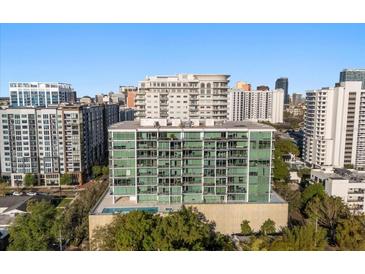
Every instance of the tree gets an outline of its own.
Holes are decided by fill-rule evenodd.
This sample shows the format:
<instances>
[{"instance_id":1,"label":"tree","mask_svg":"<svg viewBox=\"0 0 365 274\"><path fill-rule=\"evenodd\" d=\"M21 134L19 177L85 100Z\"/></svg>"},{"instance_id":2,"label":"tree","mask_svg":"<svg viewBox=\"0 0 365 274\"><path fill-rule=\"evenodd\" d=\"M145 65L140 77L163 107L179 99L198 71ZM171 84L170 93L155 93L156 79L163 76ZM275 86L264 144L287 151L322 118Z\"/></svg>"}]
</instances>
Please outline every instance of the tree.
<instances>
[{"instance_id":1,"label":"tree","mask_svg":"<svg viewBox=\"0 0 365 274\"><path fill-rule=\"evenodd\" d=\"M109 167L107 166L103 166L102 169L102 173L104 176L108 176L109 174Z\"/></svg>"},{"instance_id":2,"label":"tree","mask_svg":"<svg viewBox=\"0 0 365 274\"><path fill-rule=\"evenodd\" d=\"M274 181L287 181L289 177L289 171L287 166L285 162L283 161L281 152L277 150L274 151L274 155L273 166L274 164L273 173L273 177Z\"/></svg>"},{"instance_id":3,"label":"tree","mask_svg":"<svg viewBox=\"0 0 365 274\"><path fill-rule=\"evenodd\" d=\"M283 160L283 156L286 154L290 153L297 156L299 155L299 150L297 146L289 139L276 138L275 143L275 147L273 165L274 163L273 176L275 181L287 181L289 177L289 172L288 168L286 164Z\"/></svg>"},{"instance_id":4,"label":"tree","mask_svg":"<svg viewBox=\"0 0 365 274\"><path fill-rule=\"evenodd\" d=\"M323 251L327 245L326 234L325 229L319 227L317 230L313 223L309 223L304 226L295 226L292 228L285 228L283 231L283 235L274 241L271 246L269 250L284 251Z\"/></svg>"},{"instance_id":5,"label":"tree","mask_svg":"<svg viewBox=\"0 0 365 274\"><path fill-rule=\"evenodd\" d=\"M328 229L329 236L331 243L335 243L335 237L336 227L340 219L346 219L349 215L349 211L346 205L342 201L340 197L327 196L326 194L322 197L316 196L308 202L304 210L307 216L311 219L316 223L325 228Z\"/></svg>"},{"instance_id":6,"label":"tree","mask_svg":"<svg viewBox=\"0 0 365 274\"><path fill-rule=\"evenodd\" d=\"M100 250L133 251L154 250L154 246L153 239L151 235L158 222L158 217L152 214L141 211L132 211L130 213L116 216L111 224L103 228L96 230L94 240L93 238L94 245L94 249L96 248Z\"/></svg>"},{"instance_id":7,"label":"tree","mask_svg":"<svg viewBox=\"0 0 365 274\"><path fill-rule=\"evenodd\" d=\"M336 229L336 242L340 250L347 250L351 251L360 250L365 250L365 229L364 216L351 216L347 219L340 220Z\"/></svg>"},{"instance_id":8,"label":"tree","mask_svg":"<svg viewBox=\"0 0 365 274\"><path fill-rule=\"evenodd\" d=\"M70 174L66 173L62 175L60 179L60 184L63 185L71 185L72 183L72 178Z\"/></svg>"},{"instance_id":9,"label":"tree","mask_svg":"<svg viewBox=\"0 0 365 274\"><path fill-rule=\"evenodd\" d=\"M33 187L36 183L36 178L33 174L29 173L28 172L25 176L23 182L24 180L24 185L27 187Z\"/></svg>"},{"instance_id":10,"label":"tree","mask_svg":"<svg viewBox=\"0 0 365 274\"><path fill-rule=\"evenodd\" d=\"M301 178L310 176L311 170L308 168L303 168L298 171L298 176L301 177Z\"/></svg>"},{"instance_id":11,"label":"tree","mask_svg":"<svg viewBox=\"0 0 365 274\"><path fill-rule=\"evenodd\" d=\"M322 185L318 183L314 183L316 184L312 184L306 187L302 193L301 198L301 203L303 208L305 207L309 200L310 201L313 197L317 196L320 198L324 197L325 193L324 189Z\"/></svg>"},{"instance_id":12,"label":"tree","mask_svg":"<svg viewBox=\"0 0 365 274\"><path fill-rule=\"evenodd\" d=\"M15 219L14 223L9 227L10 243L8 250L26 251L53 250L53 245L56 241L54 230L54 226L56 217L56 209L48 202L43 201L39 202L29 202L27 206L27 214L18 214Z\"/></svg>"},{"instance_id":13,"label":"tree","mask_svg":"<svg viewBox=\"0 0 365 274\"><path fill-rule=\"evenodd\" d=\"M268 236L260 235L258 236L251 236L249 242L245 244L245 242L242 246L242 249L245 251L267 251L269 248L270 244L270 240Z\"/></svg>"},{"instance_id":14,"label":"tree","mask_svg":"<svg viewBox=\"0 0 365 274\"><path fill-rule=\"evenodd\" d=\"M288 202L288 217L289 225L302 225L304 222L304 217L301 212L300 210L301 202L301 193L298 189L293 190L290 186L290 185L284 182L275 182L274 185L274 189L284 200Z\"/></svg>"},{"instance_id":15,"label":"tree","mask_svg":"<svg viewBox=\"0 0 365 274\"><path fill-rule=\"evenodd\" d=\"M140 211L133 211L127 214L119 215L115 217L112 223L103 227L97 229L94 235L92 249L105 250L207 250L234 250L233 243L228 237L214 231L214 224L207 222L202 214L197 212L190 208L181 207L183 208L179 211L171 213L165 216L155 215Z\"/></svg>"},{"instance_id":16,"label":"tree","mask_svg":"<svg viewBox=\"0 0 365 274\"><path fill-rule=\"evenodd\" d=\"M289 208L289 213L299 209L300 208L301 200L301 195L300 191L296 190L292 190L288 184L284 182L275 182L274 187L275 191L286 201L288 202Z\"/></svg>"},{"instance_id":17,"label":"tree","mask_svg":"<svg viewBox=\"0 0 365 274\"><path fill-rule=\"evenodd\" d=\"M300 155L299 154L299 150L295 143L292 140L288 139L276 138L275 143L275 150L277 150L281 152L281 154L286 154L290 153L296 156Z\"/></svg>"},{"instance_id":18,"label":"tree","mask_svg":"<svg viewBox=\"0 0 365 274\"><path fill-rule=\"evenodd\" d=\"M3 182L0 182L0 196L4 196L6 194L7 184Z\"/></svg>"},{"instance_id":19,"label":"tree","mask_svg":"<svg viewBox=\"0 0 365 274\"><path fill-rule=\"evenodd\" d=\"M273 220L269 219L267 219L262 225L260 229L260 233L263 235L274 234L276 232L275 223Z\"/></svg>"},{"instance_id":20,"label":"tree","mask_svg":"<svg viewBox=\"0 0 365 274\"><path fill-rule=\"evenodd\" d=\"M196 251L201 250L233 250L233 244L227 237L215 232L215 224L209 222L205 219L204 215L191 208L182 207L182 209L176 212L174 212L165 217L161 218L152 234L155 246L155 250L192 250Z\"/></svg>"},{"instance_id":21,"label":"tree","mask_svg":"<svg viewBox=\"0 0 365 274\"><path fill-rule=\"evenodd\" d=\"M88 221L89 213L92 208L96 203L101 196L105 191L108 186L108 182L97 182L86 187L73 202L72 204L68 205L62 214L61 220L63 220L61 230L62 228L62 234L67 240L68 238L70 244L74 245L78 245L84 240L88 239Z\"/></svg>"},{"instance_id":22,"label":"tree","mask_svg":"<svg viewBox=\"0 0 365 274\"><path fill-rule=\"evenodd\" d=\"M101 166L93 166L92 168L92 172L93 178L97 178L98 177L102 174L102 170Z\"/></svg>"},{"instance_id":23,"label":"tree","mask_svg":"<svg viewBox=\"0 0 365 274\"><path fill-rule=\"evenodd\" d=\"M241 232L242 234L248 236L246 235L251 235L253 232L249 224L250 222L247 220L243 220L241 224Z\"/></svg>"}]
</instances>

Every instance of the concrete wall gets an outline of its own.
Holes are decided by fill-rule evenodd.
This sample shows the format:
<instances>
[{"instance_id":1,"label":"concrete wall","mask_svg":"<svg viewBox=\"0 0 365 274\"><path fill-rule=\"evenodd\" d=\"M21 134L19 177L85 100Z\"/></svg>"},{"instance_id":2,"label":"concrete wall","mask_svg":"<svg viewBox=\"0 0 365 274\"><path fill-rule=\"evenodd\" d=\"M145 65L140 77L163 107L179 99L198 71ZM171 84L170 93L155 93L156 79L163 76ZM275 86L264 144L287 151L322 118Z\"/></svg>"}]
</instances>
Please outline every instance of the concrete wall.
<instances>
[{"instance_id":1,"label":"concrete wall","mask_svg":"<svg viewBox=\"0 0 365 274\"><path fill-rule=\"evenodd\" d=\"M250 221L250 226L254 231L258 231L263 223L269 218L275 222L277 230L278 228L287 226L288 216L288 204L286 203L257 204L251 203L246 204L199 204L191 205L197 208L199 212L203 213L208 220L216 222L216 231L226 234L239 233L240 231L240 225L244 219Z\"/></svg>"},{"instance_id":2,"label":"concrete wall","mask_svg":"<svg viewBox=\"0 0 365 274\"><path fill-rule=\"evenodd\" d=\"M90 246L91 244L94 230L98 228L99 227L101 227L111 223L113 219L114 215L89 215L89 232Z\"/></svg>"},{"instance_id":3,"label":"concrete wall","mask_svg":"<svg viewBox=\"0 0 365 274\"><path fill-rule=\"evenodd\" d=\"M196 207L200 212L204 214L207 219L216 223L216 231L226 234L239 233L240 231L240 224L245 219L250 221L250 225L253 230L258 231L263 223L269 218L274 221L278 230L282 227L287 226L288 216L288 204L286 203L257 204L251 203L247 203L245 204L192 204L187 206ZM113 215L89 215L89 234L90 244L92 241L94 230L98 227L106 225L112 222Z\"/></svg>"}]
</instances>

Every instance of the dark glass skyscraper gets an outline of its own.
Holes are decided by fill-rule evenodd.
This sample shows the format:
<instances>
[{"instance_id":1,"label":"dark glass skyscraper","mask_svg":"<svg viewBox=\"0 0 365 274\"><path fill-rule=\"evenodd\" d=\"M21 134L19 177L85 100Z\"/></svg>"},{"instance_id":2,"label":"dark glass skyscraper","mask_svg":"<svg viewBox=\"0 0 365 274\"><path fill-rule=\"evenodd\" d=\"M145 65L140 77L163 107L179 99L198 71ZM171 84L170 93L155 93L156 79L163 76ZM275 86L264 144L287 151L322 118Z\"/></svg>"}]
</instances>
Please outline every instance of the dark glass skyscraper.
<instances>
[{"instance_id":1,"label":"dark glass skyscraper","mask_svg":"<svg viewBox=\"0 0 365 274\"><path fill-rule=\"evenodd\" d=\"M365 69L344 69L344 70L340 72L340 82L353 81L362 81L362 89L365 89Z\"/></svg>"},{"instance_id":2,"label":"dark glass skyscraper","mask_svg":"<svg viewBox=\"0 0 365 274\"><path fill-rule=\"evenodd\" d=\"M283 78L277 78L275 85L275 89L279 89L279 88L284 90L284 104L289 104L289 100L288 87L288 78L281 77Z\"/></svg>"}]
</instances>

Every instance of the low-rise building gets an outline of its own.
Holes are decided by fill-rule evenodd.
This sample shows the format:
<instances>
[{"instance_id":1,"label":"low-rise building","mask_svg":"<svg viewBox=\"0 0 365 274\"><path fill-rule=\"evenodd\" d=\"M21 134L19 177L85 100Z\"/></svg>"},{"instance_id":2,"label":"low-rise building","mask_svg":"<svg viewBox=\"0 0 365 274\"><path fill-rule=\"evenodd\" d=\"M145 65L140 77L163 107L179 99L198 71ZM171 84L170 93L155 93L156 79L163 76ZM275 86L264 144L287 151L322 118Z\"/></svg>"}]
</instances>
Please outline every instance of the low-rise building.
<instances>
[{"instance_id":1,"label":"low-rise building","mask_svg":"<svg viewBox=\"0 0 365 274\"><path fill-rule=\"evenodd\" d=\"M341 197L345 204L347 204L350 209L353 213L365 213L365 172L336 168L324 168L322 169L312 169L311 174L311 180L314 182L323 184L325 188L326 194L333 196Z\"/></svg>"},{"instance_id":2,"label":"low-rise building","mask_svg":"<svg viewBox=\"0 0 365 274\"><path fill-rule=\"evenodd\" d=\"M288 105L285 109L285 111L292 115L292 116L297 117L303 117L305 113L306 108L304 104L298 104L296 105Z\"/></svg>"}]
</instances>

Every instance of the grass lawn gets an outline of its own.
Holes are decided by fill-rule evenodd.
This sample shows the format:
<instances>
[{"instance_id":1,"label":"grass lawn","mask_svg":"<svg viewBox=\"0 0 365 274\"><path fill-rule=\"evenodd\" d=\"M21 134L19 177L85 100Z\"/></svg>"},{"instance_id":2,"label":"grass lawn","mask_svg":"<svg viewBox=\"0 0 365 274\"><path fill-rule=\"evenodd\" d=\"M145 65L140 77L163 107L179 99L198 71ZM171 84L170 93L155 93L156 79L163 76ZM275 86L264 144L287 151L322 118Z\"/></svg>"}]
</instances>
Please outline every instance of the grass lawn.
<instances>
[{"instance_id":1,"label":"grass lawn","mask_svg":"<svg viewBox=\"0 0 365 274\"><path fill-rule=\"evenodd\" d=\"M74 198L69 198L65 197L67 198L63 198L61 202L59 203L57 207L59 208L63 208L67 206L72 200Z\"/></svg>"}]
</instances>

